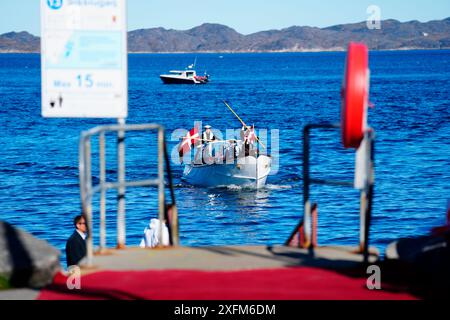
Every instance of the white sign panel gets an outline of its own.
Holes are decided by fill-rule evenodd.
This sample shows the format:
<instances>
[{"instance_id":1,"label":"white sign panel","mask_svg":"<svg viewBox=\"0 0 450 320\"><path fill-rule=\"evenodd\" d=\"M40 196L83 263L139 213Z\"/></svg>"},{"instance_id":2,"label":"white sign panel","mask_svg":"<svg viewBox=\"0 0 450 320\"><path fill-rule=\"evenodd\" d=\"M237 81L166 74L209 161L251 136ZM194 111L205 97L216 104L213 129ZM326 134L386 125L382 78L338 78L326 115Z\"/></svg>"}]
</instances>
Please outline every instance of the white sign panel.
<instances>
[{"instance_id":1,"label":"white sign panel","mask_svg":"<svg viewBox=\"0 0 450 320\"><path fill-rule=\"evenodd\" d=\"M102 118L126 118L128 110L127 38L126 0L41 0L41 19L42 113L43 117L79 117Z\"/></svg>"}]
</instances>

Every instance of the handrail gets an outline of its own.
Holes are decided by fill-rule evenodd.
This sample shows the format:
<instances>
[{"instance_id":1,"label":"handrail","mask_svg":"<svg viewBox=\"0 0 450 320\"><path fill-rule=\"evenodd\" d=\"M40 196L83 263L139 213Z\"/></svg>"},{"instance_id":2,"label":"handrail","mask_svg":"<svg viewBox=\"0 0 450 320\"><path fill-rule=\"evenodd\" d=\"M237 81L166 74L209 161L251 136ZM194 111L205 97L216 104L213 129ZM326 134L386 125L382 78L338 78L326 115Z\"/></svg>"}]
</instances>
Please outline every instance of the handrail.
<instances>
[{"instance_id":1,"label":"handrail","mask_svg":"<svg viewBox=\"0 0 450 320\"><path fill-rule=\"evenodd\" d=\"M106 248L106 191L112 189L118 189L118 205L124 206L125 189L131 187L139 187L158 186L158 217L161 222L165 220L169 222L169 233L171 245L178 245L179 241L178 236L178 216L175 203L175 197L172 180L170 166L164 134L164 128L158 124L140 124L130 125L120 124L118 125L109 125L96 127L87 131L82 132L79 145L79 170L80 192L82 208L82 212L86 219L88 232L87 243L87 265L91 267L93 258L93 232L92 199L95 194L101 192L100 211L100 251ZM158 179L153 179L134 181L125 181L125 161L124 156L119 158L119 175L123 177L117 182L106 182L105 136L106 132L117 132L119 137L118 142L118 146L124 153L124 136L126 131L150 131L153 130L158 130ZM99 135L100 181L98 185L92 187L91 156L91 137ZM172 203L172 214L169 220L166 214L164 171L164 164L167 170ZM123 211L123 217L117 221L118 239L118 247L125 247L125 241L124 237L125 231L125 220ZM160 222L159 243L162 244L162 224ZM118 214L123 210L125 208L118 208Z\"/></svg>"},{"instance_id":2,"label":"handrail","mask_svg":"<svg viewBox=\"0 0 450 320\"><path fill-rule=\"evenodd\" d=\"M121 183L111 183L111 182L100 184L92 188L90 195L86 195L87 199L97 193L102 191L106 191L112 189L118 189L122 187L128 188L129 187L141 187L154 186L158 186L159 180L160 179L149 179L147 180L136 181Z\"/></svg>"},{"instance_id":3,"label":"handrail","mask_svg":"<svg viewBox=\"0 0 450 320\"><path fill-rule=\"evenodd\" d=\"M310 124L305 126L303 132L303 206L304 210L303 215L285 245L289 245L301 226L304 230L305 243L313 250L314 248L314 236L311 223L311 217L312 211L310 199L310 184L338 186L355 186L354 182L346 181L341 181L326 179L314 179L310 177L310 133L312 129L341 129L340 123L327 123L323 124ZM361 189L360 204L361 227L360 234L360 250L364 257L364 262L368 263L369 249L368 245L374 184L373 174L374 152L374 132L370 129L365 132L363 141L368 141L368 147L365 151L370 163L367 174L367 180L365 186ZM301 245L299 240L298 246Z\"/></svg>"}]
</instances>

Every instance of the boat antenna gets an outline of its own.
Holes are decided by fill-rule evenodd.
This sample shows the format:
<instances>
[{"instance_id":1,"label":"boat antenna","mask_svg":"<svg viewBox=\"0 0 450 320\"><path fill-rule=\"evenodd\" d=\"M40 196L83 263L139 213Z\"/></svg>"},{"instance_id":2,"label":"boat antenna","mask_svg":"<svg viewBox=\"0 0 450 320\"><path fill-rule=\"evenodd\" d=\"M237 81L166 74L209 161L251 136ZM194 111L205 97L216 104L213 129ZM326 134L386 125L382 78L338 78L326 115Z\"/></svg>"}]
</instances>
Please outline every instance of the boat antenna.
<instances>
[{"instance_id":1,"label":"boat antenna","mask_svg":"<svg viewBox=\"0 0 450 320\"><path fill-rule=\"evenodd\" d=\"M194 63L188 66L188 69L192 69L195 68L197 60L197 57L195 57Z\"/></svg>"},{"instance_id":2,"label":"boat antenna","mask_svg":"<svg viewBox=\"0 0 450 320\"><path fill-rule=\"evenodd\" d=\"M238 115L224 99L224 103L233 114L235 115L245 128L250 129ZM258 136L255 135L256 138L259 144L265 149L267 149L265 145L262 143L258 137Z\"/></svg>"}]
</instances>

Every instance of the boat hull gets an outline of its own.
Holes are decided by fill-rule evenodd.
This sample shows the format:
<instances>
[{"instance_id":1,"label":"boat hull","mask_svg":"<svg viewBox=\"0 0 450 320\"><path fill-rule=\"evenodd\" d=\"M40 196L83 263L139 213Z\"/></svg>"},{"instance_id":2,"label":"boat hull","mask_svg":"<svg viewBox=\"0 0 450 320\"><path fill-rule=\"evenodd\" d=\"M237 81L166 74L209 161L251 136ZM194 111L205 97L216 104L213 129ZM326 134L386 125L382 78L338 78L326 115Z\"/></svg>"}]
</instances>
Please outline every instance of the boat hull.
<instances>
[{"instance_id":1,"label":"boat hull","mask_svg":"<svg viewBox=\"0 0 450 320\"><path fill-rule=\"evenodd\" d=\"M210 187L222 187L235 186L259 188L263 188L265 185L271 169L271 158L266 156L260 156L257 161L255 157L247 157L240 159L235 163L231 164L190 165L186 165L183 176L183 180L195 186Z\"/></svg>"},{"instance_id":2,"label":"boat hull","mask_svg":"<svg viewBox=\"0 0 450 320\"><path fill-rule=\"evenodd\" d=\"M176 78L172 77L160 76L161 80L166 84L195 84L195 80L193 79Z\"/></svg>"},{"instance_id":3,"label":"boat hull","mask_svg":"<svg viewBox=\"0 0 450 320\"><path fill-rule=\"evenodd\" d=\"M203 84L207 82L208 81L199 81L193 78L179 78L175 77L165 76L160 76L160 77L164 84Z\"/></svg>"}]
</instances>

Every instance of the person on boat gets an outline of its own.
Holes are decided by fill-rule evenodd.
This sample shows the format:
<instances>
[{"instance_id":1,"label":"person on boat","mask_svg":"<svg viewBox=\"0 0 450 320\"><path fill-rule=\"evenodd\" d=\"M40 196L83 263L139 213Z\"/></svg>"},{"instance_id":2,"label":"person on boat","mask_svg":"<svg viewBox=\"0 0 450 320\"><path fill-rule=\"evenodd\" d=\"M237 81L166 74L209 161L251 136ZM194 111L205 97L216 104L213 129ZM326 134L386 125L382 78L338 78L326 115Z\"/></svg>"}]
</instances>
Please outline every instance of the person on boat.
<instances>
[{"instance_id":1,"label":"person on boat","mask_svg":"<svg viewBox=\"0 0 450 320\"><path fill-rule=\"evenodd\" d=\"M227 163L233 163L234 161L238 156L239 155L238 144L237 140L236 140L232 139L234 140L229 140L225 146L225 159Z\"/></svg>"},{"instance_id":2,"label":"person on boat","mask_svg":"<svg viewBox=\"0 0 450 320\"><path fill-rule=\"evenodd\" d=\"M246 130L245 126L242 126L240 133L240 137L241 141L245 141L246 137Z\"/></svg>"},{"instance_id":3,"label":"person on boat","mask_svg":"<svg viewBox=\"0 0 450 320\"><path fill-rule=\"evenodd\" d=\"M87 233L86 220L83 215L79 215L75 217L74 222L75 230L71 236L68 240L66 244L66 248L67 264L68 267L78 264L86 255L86 243Z\"/></svg>"},{"instance_id":4,"label":"person on boat","mask_svg":"<svg viewBox=\"0 0 450 320\"><path fill-rule=\"evenodd\" d=\"M205 132L203 132L203 134L202 138L204 142L208 143L216 140L216 138L214 134L211 129L212 127L209 125L207 125L203 128L205 128Z\"/></svg>"},{"instance_id":5,"label":"person on boat","mask_svg":"<svg viewBox=\"0 0 450 320\"><path fill-rule=\"evenodd\" d=\"M216 138L214 134L211 129L212 128L209 124L204 127L205 128L205 132L203 132L202 137L202 139L204 147L204 154L203 161L206 162L210 161L210 159L214 157L214 151L212 142L216 140Z\"/></svg>"},{"instance_id":6,"label":"person on boat","mask_svg":"<svg viewBox=\"0 0 450 320\"><path fill-rule=\"evenodd\" d=\"M254 145L256 140L256 135L254 129L254 125L250 126L252 127L247 127L243 126L241 132L241 139L243 140L243 144L244 152L245 157L256 154L255 153L254 149Z\"/></svg>"},{"instance_id":7,"label":"person on boat","mask_svg":"<svg viewBox=\"0 0 450 320\"><path fill-rule=\"evenodd\" d=\"M257 157L257 150L256 145L257 137L255 131L255 126L253 125L249 128L247 138L247 142L249 146L249 155L252 156Z\"/></svg>"}]
</instances>

